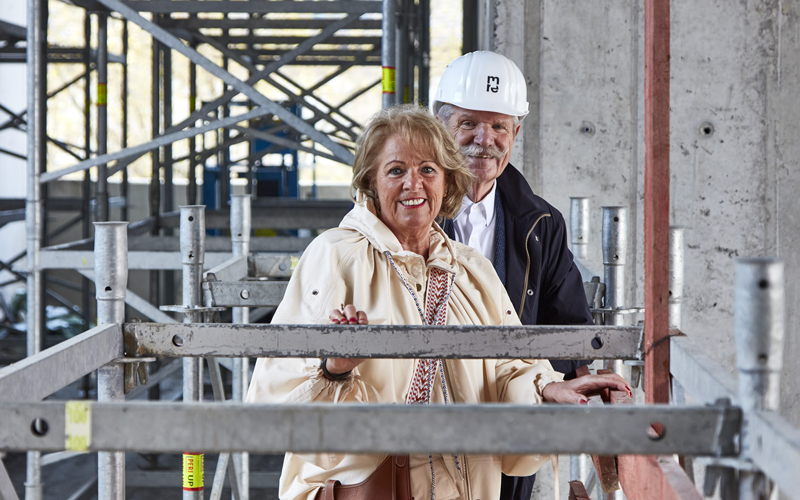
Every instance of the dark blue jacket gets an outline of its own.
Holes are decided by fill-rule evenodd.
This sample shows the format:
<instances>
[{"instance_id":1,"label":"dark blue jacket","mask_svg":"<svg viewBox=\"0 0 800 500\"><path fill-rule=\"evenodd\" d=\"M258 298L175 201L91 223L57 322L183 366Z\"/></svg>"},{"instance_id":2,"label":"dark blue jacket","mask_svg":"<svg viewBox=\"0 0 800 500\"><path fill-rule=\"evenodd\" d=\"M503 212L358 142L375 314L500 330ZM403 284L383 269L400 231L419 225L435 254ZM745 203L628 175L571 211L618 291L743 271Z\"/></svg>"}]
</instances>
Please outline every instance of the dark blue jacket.
<instances>
[{"instance_id":1,"label":"dark blue jacket","mask_svg":"<svg viewBox=\"0 0 800 500\"><path fill-rule=\"evenodd\" d=\"M581 275L574 264L572 254L568 247L566 224L560 212L544 200L534 194L528 183L519 171L509 164L497 180L495 248L494 264L523 325L533 325L594 324L586 299ZM551 360L554 369L569 376L579 367L590 362L573 360ZM451 220L445 220L443 230L454 239L454 228Z\"/></svg>"}]
</instances>

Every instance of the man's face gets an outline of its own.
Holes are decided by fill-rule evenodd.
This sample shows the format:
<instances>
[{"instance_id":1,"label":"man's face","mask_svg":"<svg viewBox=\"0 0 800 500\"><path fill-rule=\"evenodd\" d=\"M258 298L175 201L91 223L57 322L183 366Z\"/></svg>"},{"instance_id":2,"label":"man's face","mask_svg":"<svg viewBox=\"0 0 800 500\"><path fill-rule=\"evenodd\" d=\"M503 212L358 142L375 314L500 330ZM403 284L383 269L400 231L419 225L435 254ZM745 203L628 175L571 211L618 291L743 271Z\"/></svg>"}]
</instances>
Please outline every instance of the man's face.
<instances>
[{"instance_id":1,"label":"man's face","mask_svg":"<svg viewBox=\"0 0 800 500\"><path fill-rule=\"evenodd\" d=\"M450 131L465 157L467 166L478 179L480 183L489 184L499 177L509 162L512 149L516 136L520 129L520 125L515 125L513 116L493 112L468 110L454 106L455 110L446 126Z\"/></svg>"}]
</instances>

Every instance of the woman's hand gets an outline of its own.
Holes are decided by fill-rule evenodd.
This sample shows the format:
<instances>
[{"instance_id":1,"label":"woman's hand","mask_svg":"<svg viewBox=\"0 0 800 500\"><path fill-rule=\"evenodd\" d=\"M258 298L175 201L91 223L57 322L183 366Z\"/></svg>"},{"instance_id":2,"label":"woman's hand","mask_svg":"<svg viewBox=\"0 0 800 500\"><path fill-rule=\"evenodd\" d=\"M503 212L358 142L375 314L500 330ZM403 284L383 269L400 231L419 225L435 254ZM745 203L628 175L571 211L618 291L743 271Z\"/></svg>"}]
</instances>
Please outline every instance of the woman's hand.
<instances>
[{"instance_id":1,"label":"woman's hand","mask_svg":"<svg viewBox=\"0 0 800 500\"><path fill-rule=\"evenodd\" d=\"M545 386L543 393L543 397L544 401L549 403L572 404L587 404L589 395L603 389L608 388L614 390L625 391L632 397L632 392L627 382L620 376L616 374L606 374L604 375L588 375L567 381L559 382L553 382Z\"/></svg>"},{"instance_id":2,"label":"woman's hand","mask_svg":"<svg viewBox=\"0 0 800 500\"><path fill-rule=\"evenodd\" d=\"M340 310L335 309L330 312L329 319L335 324L350 325L365 325L369 324L367 316L364 311L358 311L354 305L348 304ZM326 362L326 369L333 375L349 372L366 360L362 358L328 358Z\"/></svg>"}]
</instances>

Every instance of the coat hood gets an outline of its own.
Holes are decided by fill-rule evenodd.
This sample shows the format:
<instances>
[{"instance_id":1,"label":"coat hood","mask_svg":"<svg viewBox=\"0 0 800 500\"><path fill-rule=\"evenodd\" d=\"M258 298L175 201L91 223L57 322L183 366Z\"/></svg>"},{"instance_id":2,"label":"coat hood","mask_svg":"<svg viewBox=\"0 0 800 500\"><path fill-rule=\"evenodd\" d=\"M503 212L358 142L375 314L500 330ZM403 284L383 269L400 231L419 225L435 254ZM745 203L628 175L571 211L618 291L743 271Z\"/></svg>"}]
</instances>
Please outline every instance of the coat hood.
<instances>
[{"instance_id":1,"label":"coat hood","mask_svg":"<svg viewBox=\"0 0 800 500\"><path fill-rule=\"evenodd\" d=\"M343 218L338 228L356 231L369 241L371 245L383 253L388 251L393 259L402 262L415 259L422 259L420 255L403 249L401 244L393 232L379 217L372 201L365 197L362 193L357 192L354 208ZM436 267L453 274L458 271L457 252L453 241L449 239L436 222L432 222L430 230L430 244L429 255L425 265Z\"/></svg>"}]
</instances>

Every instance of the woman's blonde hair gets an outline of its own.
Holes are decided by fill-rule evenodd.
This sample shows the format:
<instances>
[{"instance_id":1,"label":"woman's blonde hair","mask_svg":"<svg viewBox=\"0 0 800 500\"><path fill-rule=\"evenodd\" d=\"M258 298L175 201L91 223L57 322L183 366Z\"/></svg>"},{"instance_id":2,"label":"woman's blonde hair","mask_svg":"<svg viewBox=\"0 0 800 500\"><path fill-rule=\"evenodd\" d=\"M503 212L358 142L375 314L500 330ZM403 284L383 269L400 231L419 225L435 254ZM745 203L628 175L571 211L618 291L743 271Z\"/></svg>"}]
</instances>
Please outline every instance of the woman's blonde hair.
<instances>
[{"instance_id":1,"label":"woman's blonde hair","mask_svg":"<svg viewBox=\"0 0 800 500\"><path fill-rule=\"evenodd\" d=\"M351 186L351 196L358 190L373 202L380 214L380 207L374 183L374 173L378 160L388 139L397 135L417 150L432 154L434 162L445 171L445 193L438 217L454 218L461 205L463 197L471 188L474 177L465 165L462 153L444 126L426 110L415 105L398 105L379 111L371 120L357 141L357 147L353 167L353 178Z\"/></svg>"}]
</instances>

